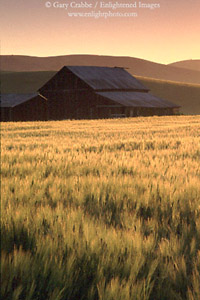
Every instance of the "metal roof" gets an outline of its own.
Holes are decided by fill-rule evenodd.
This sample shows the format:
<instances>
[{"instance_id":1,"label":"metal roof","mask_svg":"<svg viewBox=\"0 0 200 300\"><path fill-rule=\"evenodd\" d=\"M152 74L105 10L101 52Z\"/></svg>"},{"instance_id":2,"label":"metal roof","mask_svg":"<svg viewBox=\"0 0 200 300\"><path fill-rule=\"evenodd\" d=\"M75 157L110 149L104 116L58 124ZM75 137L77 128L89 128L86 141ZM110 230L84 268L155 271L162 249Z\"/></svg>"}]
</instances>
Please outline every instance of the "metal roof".
<instances>
[{"instance_id":1,"label":"metal roof","mask_svg":"<svg viewBox=\"0 0 200 300\"><path fill-rule=\"evenodd\" d=\"M99 95L105 97L118 103L124 106L131 107L146 107L153 108L151 107L164 108L172 108L179 107L179 106L168 101L159 98L152 95L148 93L142 92L97 92L95 93Z\"/></svg>"},{"instance_id":2,"label":"metal roof","mask_svg":"<svg viewBox=\"0 0 200 300\"><path fill-rule=\"evenodd\" d=\"M96 90L117 89L121 89L144 90L148 91L148 89L141 83L135 78L125 70L122 68L116 67L112 68L108 67L88 66L66 66L66 69L67 68L86 83L92 88Z\"/></svg>"},{"instance_id":3,"label":"metal roof","mask_svg":"<svg viewBox=\"0 0 200 300\"><path fill-rule=\"evenodd\" d=\"M39 95L39 93L32 93L28 94L1 94L0 98L1 102L0 106L3 107L14 107L23 103Z\"/></svg>"}]
</instances>

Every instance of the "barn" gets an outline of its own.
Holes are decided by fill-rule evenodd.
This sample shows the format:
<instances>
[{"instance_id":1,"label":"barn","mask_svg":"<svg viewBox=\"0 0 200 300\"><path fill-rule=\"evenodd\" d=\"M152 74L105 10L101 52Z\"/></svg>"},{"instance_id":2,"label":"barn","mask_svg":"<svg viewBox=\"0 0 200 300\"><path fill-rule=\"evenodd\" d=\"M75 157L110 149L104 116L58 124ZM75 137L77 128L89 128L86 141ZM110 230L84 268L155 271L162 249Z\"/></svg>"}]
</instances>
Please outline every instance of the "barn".
<instances>
[{"instance_id":1,"label":"barn","mask_svg":"<svg viewBox=\"0 0 200 300\"><path fill-rule=\"evenodd\" d=\"M150 94L148 89L144 85L125 70L125 69L117 67L112 68L108 67L84 66L64 66L61 70L56 73L48 82L39 89L39 93L49 100L47 101L48 109L48 119L60 120L63 119L89 119L102 118L125 117L140 116L163 115L172 115L178 113L179 106L168 101L161 99Z\"/></svg>"},{"instance_id":2,"label":"barn","mask_svg":"<svg viewBox=\"0 0 200 300\"><path fill-rule=\"evenodd\" d=\"M84 66L65 66L59 71L35 93L27 94L1 94L1 121L24 121L47 120L78 119L90 119L107 118L126 117L141 116L164 115L172 115L178 113L179 107L175 104L152 95L146 87L123 68L116 67L112 68L108 67Z\"/></svg>"},{"instance_id":3,"label":"barn","mask_svg":"<svg viewBox=\"0 0 200 300\"><path fill-rule=\"evenodd\" d=\"M47 99L43 96L38 93L31 93L29 94L1 94L1 121L28 121L43 120L47 120Z\"/></svg>"}]
</instances>

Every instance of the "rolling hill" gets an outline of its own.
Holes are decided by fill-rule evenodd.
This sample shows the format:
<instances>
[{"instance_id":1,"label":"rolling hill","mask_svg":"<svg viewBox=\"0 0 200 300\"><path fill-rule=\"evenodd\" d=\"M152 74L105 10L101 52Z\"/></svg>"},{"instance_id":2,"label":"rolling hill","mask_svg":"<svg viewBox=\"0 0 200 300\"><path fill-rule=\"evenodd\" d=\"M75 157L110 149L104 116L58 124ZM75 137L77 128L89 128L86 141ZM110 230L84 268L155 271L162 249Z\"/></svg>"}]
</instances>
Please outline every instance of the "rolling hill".
<instances>
[{"instance_id":1,"label":"rolling hill","mask_svg":"<svg viewBox=\"0 0 200 300\"><path fill-rule=\"evenodd\" d=\"M176 62L169 64L169 66L177 67L186 69L200 71L200 59L198 60L187 60Z\"/></svg>"},{"instance_id":2,"label":"rolling hill","mask_svg":"<svg viewBox=\"0 0 200 300\"><path fill-rule=\"evenodd\" d=\"M150 89L152 94L159 97L167 100L177 104L181 106L180 112L186 115L200 115L200 85L181 83L169 81L164 81L153 79L141 77L136 77L141 81L142 81L144 85Z\"/></svg>"},{"instance_id":3,"label":"rolling hill","mask_svg":"<svg viewBox=\"0 0 200 300\"><path fill-rule=\"evenodd\" d=\"M190 84L186 84L169 81L164 81L153 79L147 77L135 76L146 86L151 90L151 93L164 99L168 100L181 106L181 113L186 114L200 114L200 85ZM55 71L40 71L38 72L2 72L1 77L1 87L2 93L27 93L36 91L56 73Z\"/></svg>"},{"instance_id":4,"label":"rolling hill","mask_svg":"<svg viewBox=\"0 0 200 300\"><path fill-rule=\"evenodd\" d=\"M2 93L31 93L36 91L52 77L56 72L57 71L40 71L38 72L1 72L1 89Z\"/></svg>"},{"instance_id":5,"label":"rolling hill","mask_svg":"<svg viewBox=\"0 0 200 300\"><path fill-rule=\"evenodd\" d=\"M156 63L141 59L129 57L100 56L98 55L69 55L65 56L45 57L37 57L14 55L1 55L1 70L4 71L20 72L41 71L57 71L65 65L76 65L107 66L113 67L115 66L127 68L129 72L133 75L146 77L164 80L176 81L176 82L200 84L200 71L196 70L191 70L184 68L180 68L175 66L167 65Z\"/></svg>"}]
</instances>

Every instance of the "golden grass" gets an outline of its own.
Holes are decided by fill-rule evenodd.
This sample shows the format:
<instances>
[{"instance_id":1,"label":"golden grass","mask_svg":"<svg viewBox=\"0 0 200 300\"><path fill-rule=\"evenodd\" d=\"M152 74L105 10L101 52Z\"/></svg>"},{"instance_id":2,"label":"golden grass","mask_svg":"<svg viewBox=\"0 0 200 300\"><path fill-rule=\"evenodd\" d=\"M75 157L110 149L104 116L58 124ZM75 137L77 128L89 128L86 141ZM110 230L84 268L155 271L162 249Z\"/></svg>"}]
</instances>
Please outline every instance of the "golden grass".
<instances>
[{"instance_id":1,"label":"golden grass","mask_svg":"<svg viewBox=\"0 0 200 300\"><path fill-rule=\"evenodd\" d=\"M200 116L177 116L175 117L158 117L88 121L62 121L15 123L2 123L1 167L2 217L2 299L58 299L62 300L87 299L128 299L160 300L186 299L191 300L200 298L200 131Z\"/></svg>"}]
</instances>

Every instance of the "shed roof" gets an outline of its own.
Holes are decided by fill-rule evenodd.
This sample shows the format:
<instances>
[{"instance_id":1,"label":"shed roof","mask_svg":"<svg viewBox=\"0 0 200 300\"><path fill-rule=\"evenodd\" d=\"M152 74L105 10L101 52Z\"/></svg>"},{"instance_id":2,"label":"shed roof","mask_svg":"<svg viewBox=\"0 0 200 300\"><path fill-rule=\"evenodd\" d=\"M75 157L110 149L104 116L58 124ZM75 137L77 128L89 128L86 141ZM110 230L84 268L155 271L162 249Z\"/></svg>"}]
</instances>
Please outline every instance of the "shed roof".
<instances>
[{"instance_id":1,"label":"shed roof","mask_svg":"<svg viewBox=\"0 0 200 300\"><path fill-rule=\"evenodd\" d=\"M97 92L95 93L99 95L107 98L120 104L124 106L130 107L146 107L153 108L151 107L162 108L172 108L179 107L179 106L170 102L166 100L161 99L152 95L148 93L138 92Z\"/></svg>"},{"instance_id":2,"label":"shed roof","mask_svg":"<svg viewBox=\"0 0 200 300\"><path fill-rule=\"evenodd\" d=\"M115 67L113 68L109 67L87 66L66 66L67 68L86 83L92 88L96 90L116 89L120 89L120 90L124 89L133 90L135 89L140 90L144 90L148 91L148 89L140 82L125 70L123 68Z\"/></svg>"},{"instance_id":3,"label":"shed roof","mask_svg":"<svg viewBox=\"0 0 200 300\"><path fill-rule=\"evenodd\" d=\"M39 93L31 93L29 94L1 94L1 107L14 107L23 103L39 95Z\"/></svg>"}]
</instances>

